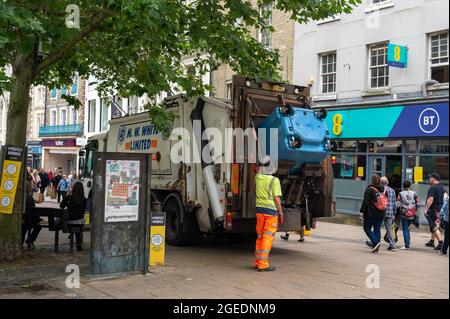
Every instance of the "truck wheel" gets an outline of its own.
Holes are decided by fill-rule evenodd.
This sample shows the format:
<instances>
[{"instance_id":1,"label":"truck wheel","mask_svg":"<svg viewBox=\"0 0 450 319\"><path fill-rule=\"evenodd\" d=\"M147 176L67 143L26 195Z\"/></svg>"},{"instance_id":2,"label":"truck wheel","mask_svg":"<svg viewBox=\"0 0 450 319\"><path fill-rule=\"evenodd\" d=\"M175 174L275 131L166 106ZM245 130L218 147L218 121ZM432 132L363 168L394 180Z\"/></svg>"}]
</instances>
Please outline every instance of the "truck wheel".
<instances>
[{"instance_id":1,"label":"truck wheel","mask_svg":"<svg viewBox=\"0 0 450 319\"><path fill-rule=\"evenodd\" d=\"M166 214L166 234L167 242L171 245L182 245L182 234L183 226L181 222L181 208L178 202L175 198L169 198L164 204L162 209Z\"/></svg>"}]
</instances>

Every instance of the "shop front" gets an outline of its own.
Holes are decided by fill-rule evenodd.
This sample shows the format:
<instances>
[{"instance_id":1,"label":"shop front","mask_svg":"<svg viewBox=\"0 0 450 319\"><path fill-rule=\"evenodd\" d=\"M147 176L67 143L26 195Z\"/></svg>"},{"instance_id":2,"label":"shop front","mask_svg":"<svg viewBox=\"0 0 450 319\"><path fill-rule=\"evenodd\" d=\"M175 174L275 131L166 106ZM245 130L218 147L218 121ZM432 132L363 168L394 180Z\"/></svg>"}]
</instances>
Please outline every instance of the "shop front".
<instances>
[{"instance_id":1,"label":"shop front","mask_svg":"<svg viewBox=\"0 0 450 319\"><path fill-rule=\"evenodd\" d=\"M80 148L77 142L77 138L70 138L66 139L43 139L41 143L42 143L42 164L45 169L56 169L62 171L63 174L68 175L74 173L78 171L78 159Z\"/></svg>"},{"instance_id":2,"label":"shop front","mask_svg":"<svg viewBox=\"0 0 450 319\"><path fill-rule=\"evenodd\" d=\"M418 193L422 208L426 197L429 179L428 175L435 171L441 175L441 182L448 189L449 182L448 163L449 145L448 102L442 103L363 108L341 109L329 110L327 120L333 142L332 161L335 181L334 194L336 201L337 212L353 214L358 214L364 192L373 174L388 177L391 186L397 193L401 191L403 182L407 179L413 183L413 187Z\"/></svg>"},{"instance_id":3,"label":"shop front","mask_svg":"<svg viewBox=\"0 0 450 319\"><path fill-rule=\"evenodd\" d=\"M42 149L40 141L28 141L27 144L28 150L27 155L28 153L27 163L27 167L29 167L33 169L39 169L41 166L41 161Z\"/></svg>"}]
</instances>

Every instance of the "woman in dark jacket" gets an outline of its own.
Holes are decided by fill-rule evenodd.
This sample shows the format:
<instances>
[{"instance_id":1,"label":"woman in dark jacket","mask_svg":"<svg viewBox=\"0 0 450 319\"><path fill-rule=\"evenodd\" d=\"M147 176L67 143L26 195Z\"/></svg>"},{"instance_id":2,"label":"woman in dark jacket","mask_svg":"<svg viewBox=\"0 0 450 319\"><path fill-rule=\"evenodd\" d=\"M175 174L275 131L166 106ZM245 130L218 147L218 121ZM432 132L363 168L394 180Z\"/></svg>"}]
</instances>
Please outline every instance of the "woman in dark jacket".
<instances>
[{"instance_id":1,"label":"woman in dark jacket","mask_svg":"<svg viewBox=\"0 0 450 319\"><path fill-rule=\"evenodd\" d=\"M84 196L84 190L83 186L81 182L77 182L74 186L70 195L65 197L62 201L60 205L63 209L67 207L69 217L68 220L69 227L74 226L80 226L84 225L84 214L86 211L87 202ZM82 251L82 233L75 233L77 249L77 251Z\"/></svg>"},{"instance_id":2,"label":"woman in dark jacket","mask_svg":"<svg viewBox=\"0 0 450 319\"><path fill-rule=\"evenodd\" d=\"M25 185L26 194L25 211L23 215L22 222L22 246L24 242L27 231L28 233L28 237L26 241L27 245L27 249L30 250L34 249L34 243L37 238L40 231L42 227L40 224L41 220L40 216L33 212L33 208L35 207L35 201L33 198L31 190L31 181L27 181Z\"/></svg>"},{"instance_id":3,"label":"woman in dark jacket","mask_svg":"<svg viewBox=\"0 0 450 319\"><path fill-rule=\"evenodd\" d=\"M381 226L383 222L385 216L385 212L377 209L376 204L378 193L384 193L384 188L380 182L380 177L377 175L373 175L371 179L371 184L367 188L364 194L364 198L361 206L360 211L363 216L363 227L365 232L369 238L372 249L372 252L378 252L381 245Z\"/></svg>"}]
</instances>

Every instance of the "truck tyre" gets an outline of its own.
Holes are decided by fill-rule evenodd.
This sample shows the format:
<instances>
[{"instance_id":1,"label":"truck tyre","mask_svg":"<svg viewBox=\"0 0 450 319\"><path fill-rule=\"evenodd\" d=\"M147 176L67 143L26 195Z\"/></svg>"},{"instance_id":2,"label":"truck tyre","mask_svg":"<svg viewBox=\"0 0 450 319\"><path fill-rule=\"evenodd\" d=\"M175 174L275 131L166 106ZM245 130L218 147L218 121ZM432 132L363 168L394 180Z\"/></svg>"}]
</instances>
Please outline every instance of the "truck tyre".
<instances>
[{"instance_id":1,"label":"truck tyre","mask_svg":"<svg viewBox=\"0 0 450 319\"><path fill-rule=\"evenodd\" d=\"M193 234L187 234L183 233L184 225L182 221L182 212L183 208L180 204L176 197L170 197L165 201L163 206L162 211L166 213L166 239L168 244L175 246L179 246L194 245L199 243L201 239L201 233Z\"/></svg>"}]
</instances>

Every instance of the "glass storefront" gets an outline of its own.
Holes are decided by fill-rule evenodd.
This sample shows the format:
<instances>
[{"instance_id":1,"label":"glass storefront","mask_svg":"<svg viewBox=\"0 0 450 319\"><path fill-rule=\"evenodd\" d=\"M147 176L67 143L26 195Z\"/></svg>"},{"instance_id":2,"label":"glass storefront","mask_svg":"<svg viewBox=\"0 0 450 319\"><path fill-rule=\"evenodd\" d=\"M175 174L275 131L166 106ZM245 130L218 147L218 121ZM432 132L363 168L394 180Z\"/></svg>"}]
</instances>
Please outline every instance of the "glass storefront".
<instances>
[{"instance_id":1,"label":"glass storefront","mask_svg":"<svg viewBox=\"0 0 450 319\"><path fill-rule=\"evenodd\" d=\"M391 186L397 193L401 191L403 182L407 179L413 183L413 187L419 194L422 204L424 204L429 181L428 175L436 171L441 177L441 183L448 188L449 182L448 140L441 139L439 140L374 140L334 141L335 149L331 157L335 182L335 189L334 193L337 203L338 212L358 213L364 191L370 181L370 177L374 174L388 177Z\"/></svg>"}]
</instances>

